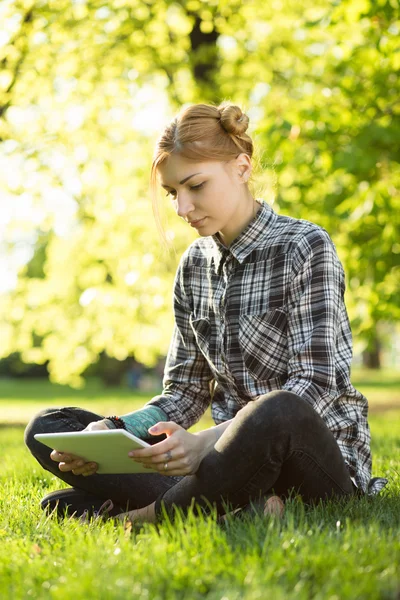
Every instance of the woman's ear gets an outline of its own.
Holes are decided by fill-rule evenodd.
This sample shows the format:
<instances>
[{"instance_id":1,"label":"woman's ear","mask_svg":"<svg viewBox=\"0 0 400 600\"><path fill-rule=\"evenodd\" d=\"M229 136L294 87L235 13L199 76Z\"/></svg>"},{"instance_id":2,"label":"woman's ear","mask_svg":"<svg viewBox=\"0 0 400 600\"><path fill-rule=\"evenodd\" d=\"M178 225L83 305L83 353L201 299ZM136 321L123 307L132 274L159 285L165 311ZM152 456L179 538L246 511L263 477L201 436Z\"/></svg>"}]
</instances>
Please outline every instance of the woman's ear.
<instances>
[{"instance_id":1,"label":"woman's ear","mask_svg":"<svg viewBox=\"0 0 400 600\"><path fill-rule=\"evenodd\" d=\"M241 153L236 159L236 165L238 174L241 182L247 182L250 176L252 167L250 157L245 153Z\"/></svg>"}]
</instances>

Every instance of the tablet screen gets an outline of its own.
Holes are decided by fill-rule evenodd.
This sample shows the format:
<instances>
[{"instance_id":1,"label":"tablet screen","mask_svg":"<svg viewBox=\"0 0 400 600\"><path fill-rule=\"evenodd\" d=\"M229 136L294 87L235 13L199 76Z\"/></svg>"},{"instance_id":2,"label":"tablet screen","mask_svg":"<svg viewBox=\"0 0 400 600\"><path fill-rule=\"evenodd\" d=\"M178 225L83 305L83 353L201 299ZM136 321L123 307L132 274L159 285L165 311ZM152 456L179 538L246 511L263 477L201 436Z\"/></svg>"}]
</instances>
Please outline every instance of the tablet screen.
<instances>
[{"instance_id":1,"label":"tablet screen","mask_svg":"<svg viewBox=\"0 0 400 600\"><path fill-rule=\"evenodd\" d=\"M154 470L145 468L142 464L129 457L128 452L136 448L147 447L151 445L122 429L109 430L35 434L35 439L49 447L60 452L70 453L80 457L87 462L96 462L98 466L97 474L140 473L150 473Z\"/></svg>"}]
</instances>

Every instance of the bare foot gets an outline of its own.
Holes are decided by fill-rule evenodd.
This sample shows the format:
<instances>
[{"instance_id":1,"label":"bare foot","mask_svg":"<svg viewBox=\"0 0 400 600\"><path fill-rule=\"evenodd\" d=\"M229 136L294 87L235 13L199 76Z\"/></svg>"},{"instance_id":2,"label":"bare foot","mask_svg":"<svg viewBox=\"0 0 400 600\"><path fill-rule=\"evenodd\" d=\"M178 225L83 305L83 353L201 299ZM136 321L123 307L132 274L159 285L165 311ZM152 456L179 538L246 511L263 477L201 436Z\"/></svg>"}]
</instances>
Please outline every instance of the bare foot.
<instances>
[{"instance_id":1,"label":"bare foot","mask_svg":"<svg viewBox=\"0 0 400 600\"><path fill-rule=\"evenodd\" d=\"M265 517L271 515L279 518L283 517L285 508L282 499L278 496L272 495L264 498L263 505L261 499L259 502L260 509L262 506L263 513ZM246 513L252 513L253 509L250 509L250 505L248 505L242 509L237 509L228 514L222 515L218 518L219 522L226 522L229 516L234 516L236 512L240 516Z\"/></svg>"},{"instance_id":2,"label":"bare foot","mask_svg":"<svg viewBox=\"0 0 400 600\"><path fill-rule=\"evenodd\" d=\"M273 495L266 499L264 506L264 512L264 516L271 515L281 518L283 517L285 508L282 499L278 496Z\"/></svg>"},{"instance_id":3,"label":"bare foot","mask_svg":"<svg viewBox=\"0 0 400 600\"><path fill-rule=\"evenodd\" d=\"M124 513L120 513L116 518L122 521L142 522L156 523L155 505L155 501L153 503L147 506L137 509L132 510Z\"/></svg>"}]
</instances>

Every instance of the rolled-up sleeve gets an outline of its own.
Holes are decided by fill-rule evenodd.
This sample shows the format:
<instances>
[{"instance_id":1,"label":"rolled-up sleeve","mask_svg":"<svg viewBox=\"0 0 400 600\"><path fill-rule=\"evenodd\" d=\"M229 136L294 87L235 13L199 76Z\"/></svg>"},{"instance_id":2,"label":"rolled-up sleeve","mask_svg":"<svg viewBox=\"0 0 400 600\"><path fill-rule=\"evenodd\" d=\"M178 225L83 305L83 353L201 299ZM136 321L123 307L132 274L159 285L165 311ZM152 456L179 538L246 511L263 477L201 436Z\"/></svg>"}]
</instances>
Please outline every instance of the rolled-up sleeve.
<instances>
[{"instance_id":1,"label":"rolled-up sleeve","mask_svg":"<svg viewBox=\"0 0 400 600\"><path fill-rule=\"evenodd\" d=\"M173 302L175 323L172 337L167 356L164 374L162 394L152 398L148 404L158 405L167 415L169 419L179 424L186 429L198 421L204 413L211 402L210 385L213 376L205 358L198 348L190 322L191 307L188 297L185 292L184 279L183 256L177 271L174 284L174 297Z\"/></svg>"},{"instance_id":2,"label":"rolled-up sleeve","mask_svg":"<svg viewBox=\"0 0 400 600\"><path fill-rule=\"evenodd\" d=\"M344 301L344 273L332 241L323 229L303 238L293 259L293 268L294 274L289 287L287 310L288 378L283 388L297 394L310 402L319 415L324 416L332 401L337 396L336 381L336 360L337 336L341 324L347 317Z\"/></svg>"}]
</instances>

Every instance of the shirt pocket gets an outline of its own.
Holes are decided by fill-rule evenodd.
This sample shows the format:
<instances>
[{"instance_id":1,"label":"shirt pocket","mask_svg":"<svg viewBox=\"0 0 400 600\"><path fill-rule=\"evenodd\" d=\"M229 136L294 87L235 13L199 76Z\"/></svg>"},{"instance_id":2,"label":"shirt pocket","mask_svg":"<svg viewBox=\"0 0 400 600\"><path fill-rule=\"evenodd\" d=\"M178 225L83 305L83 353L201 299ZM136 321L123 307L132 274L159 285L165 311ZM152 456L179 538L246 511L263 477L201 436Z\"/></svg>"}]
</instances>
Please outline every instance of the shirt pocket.
<instances>
[{"instance_id":1,"label":"shirt pocket","mask_svg":"<svg viewBox=\"0 0 400 600\"><path fill-rule=\"evenodd\" d=\"M280 309L273 309L258 315L242 315L239 319L239 343L244 364L249 373L255 378L259 380L269 380L283 375L287 373L288 362L287 339L286 333L287 319L285 311Z\"/></svg>"}]
</instances>

